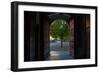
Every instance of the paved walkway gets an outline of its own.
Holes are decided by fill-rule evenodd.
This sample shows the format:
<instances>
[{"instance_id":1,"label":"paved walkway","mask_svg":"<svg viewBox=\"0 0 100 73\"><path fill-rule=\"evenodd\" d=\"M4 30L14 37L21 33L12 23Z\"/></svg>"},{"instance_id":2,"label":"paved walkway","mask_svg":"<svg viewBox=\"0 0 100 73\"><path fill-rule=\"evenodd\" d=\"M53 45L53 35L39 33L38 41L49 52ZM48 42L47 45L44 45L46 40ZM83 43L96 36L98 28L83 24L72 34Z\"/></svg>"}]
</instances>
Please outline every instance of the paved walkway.
<instances>
[{"instance_id":1,"label":"paved walkway","mask_svg":"<svg viewBox=\"0 0 100 73\"><path fill-rule=\"evenodd\" d=\"M73 59L73 57L69 55L71 54L67 51L51 51L50 54L50 58L48 59L53 60L64 60L69 59Z\"/></svg>"},{"instance_id":2,"label":"paved walkway","mask_svg":"<svg viewBox=\"0 0 100 73\"><path fill-rule=\"evenodd\" d=\"M55 41L57 42L51 42L50 45L50 50L53 51L68 51L69 49L69 42L63 42L63 48L61 48L61 42L59 41Z\"/></svg>"},{"instance_id":3,"label":"paved walkway","mask_svg":"<svg viewBox=\"0 0 100 73\"><path fill-rule=\"evenodd\" d=\"M61 48L61 44L60 41L56 41L58 42L51 42L50 44L50 48L51 52L50 50L50 55L49 59L52 60L60 60L73 59L73 58L74 57L70 56L69 47L69 42L63 42L63 48Z\"/></svg>"}]
</instances>

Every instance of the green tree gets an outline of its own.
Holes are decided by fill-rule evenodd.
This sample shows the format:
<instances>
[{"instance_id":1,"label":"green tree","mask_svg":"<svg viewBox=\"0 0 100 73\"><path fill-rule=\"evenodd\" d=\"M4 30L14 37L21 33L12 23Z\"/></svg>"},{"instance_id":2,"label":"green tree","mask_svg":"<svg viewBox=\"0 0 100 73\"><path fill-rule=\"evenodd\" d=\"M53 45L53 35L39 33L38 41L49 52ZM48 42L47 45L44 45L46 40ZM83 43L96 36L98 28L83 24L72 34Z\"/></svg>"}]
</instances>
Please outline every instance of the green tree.
<instances>
[{"instance_id":1,"label":"green tree","mask_svg":"<svg viewBox=\"0 0 100 73\"><path fill-rule=\"evenodd\" d=\"M68 27L68 23L64 20L60 19L56 19L58 20L53 21L50 27L50 35L55 39L59 39L61 42L61 48L63 48L63 41L69 39L68 30L69 30Z\"/></svg>"}]
</instances>

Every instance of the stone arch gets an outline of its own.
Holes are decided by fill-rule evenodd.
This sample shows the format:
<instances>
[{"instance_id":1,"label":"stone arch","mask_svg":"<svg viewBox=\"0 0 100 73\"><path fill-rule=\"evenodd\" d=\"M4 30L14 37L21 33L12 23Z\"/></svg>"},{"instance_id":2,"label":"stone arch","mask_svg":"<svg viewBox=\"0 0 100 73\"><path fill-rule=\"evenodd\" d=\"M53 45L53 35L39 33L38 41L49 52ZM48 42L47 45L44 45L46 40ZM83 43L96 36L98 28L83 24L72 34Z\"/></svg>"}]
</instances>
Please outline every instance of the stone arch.
<instances>
[{"instance_id":1,"label":"stone arch","mask_svg":"<svg viewBox=\"0 0 100 73\"><path fill-rule=\"evenodd\" d=\"M44 42L45 44L44 44L44 48L45 50L44 50L44 56L46 56L45 58L50 55L49 53L50 53L50 44L47 42L50 41L50 39L48 39L49 37L48 35L49 35L49 31L51 30L49 28L50 28L50 25L54 21L59 19L65 20L67 22L69 21L70 18L70 15L67 14L64 14L64 13L63 14L62 13L50 13L50 14L46 15L46 19L44 19L45 23L44 23L44 38L45 39ZM48 37L48 38L47 37Z\"/></svg>"}]
</instances>

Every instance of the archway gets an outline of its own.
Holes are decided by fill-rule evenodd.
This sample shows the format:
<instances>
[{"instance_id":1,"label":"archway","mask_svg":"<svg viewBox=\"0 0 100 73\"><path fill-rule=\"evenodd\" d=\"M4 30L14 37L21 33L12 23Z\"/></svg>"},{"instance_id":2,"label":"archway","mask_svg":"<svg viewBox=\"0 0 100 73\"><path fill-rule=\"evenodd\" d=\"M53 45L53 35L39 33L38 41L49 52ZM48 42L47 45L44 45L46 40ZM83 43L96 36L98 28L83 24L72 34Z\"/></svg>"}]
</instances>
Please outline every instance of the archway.
<instances>
[{"instance_id":1,"label":"archway","mask_svg":"<svg viewBox=\"0 0 100 73\"><path fill-rule=\"evenodd\" d=\"M69 27L70 29L68 22L66 20L62 19L57 19L55 20L51 23L51 24L49 28L50 28L49 32L50 42L50 60L59 60L68 59L72 59L73 57L69 54L71 53L70 50L70 40Z\"/></svg>"}]
</instances>

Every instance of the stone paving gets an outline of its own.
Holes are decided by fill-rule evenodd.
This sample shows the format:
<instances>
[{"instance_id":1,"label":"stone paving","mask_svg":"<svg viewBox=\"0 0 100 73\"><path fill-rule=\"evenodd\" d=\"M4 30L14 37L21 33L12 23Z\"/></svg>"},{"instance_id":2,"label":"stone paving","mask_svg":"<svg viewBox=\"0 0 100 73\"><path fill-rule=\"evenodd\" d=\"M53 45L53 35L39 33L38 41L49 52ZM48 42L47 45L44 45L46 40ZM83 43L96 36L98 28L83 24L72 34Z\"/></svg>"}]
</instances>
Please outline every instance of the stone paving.
<instances>
[{"instance_id":1,"label":"stone paving","mask_svg":"<svg viewBox=\"0 0 100 73\"><path fill-rule=\"evenodd\" d=\"M63 48L61 48L61 44L60 41L56 41L58 42L51 42L50 45L50 51L51 49L50 54L50 58L48 59L53 60L60 60L73 59L73 58L70 54L69 50L68 46L69 48L69 42L63 42Z\"/></svg>"}]
</instances>

